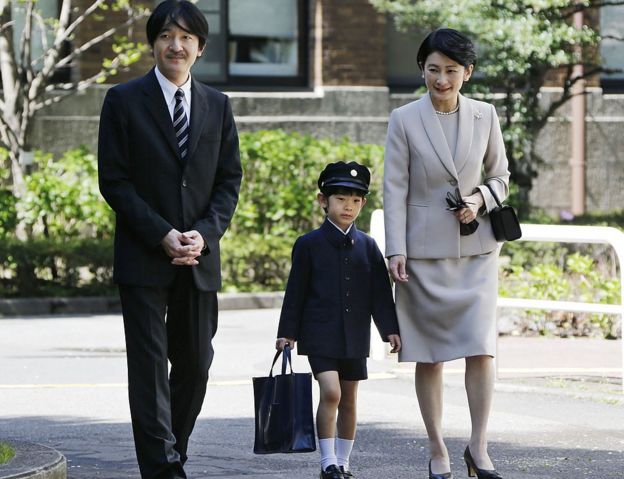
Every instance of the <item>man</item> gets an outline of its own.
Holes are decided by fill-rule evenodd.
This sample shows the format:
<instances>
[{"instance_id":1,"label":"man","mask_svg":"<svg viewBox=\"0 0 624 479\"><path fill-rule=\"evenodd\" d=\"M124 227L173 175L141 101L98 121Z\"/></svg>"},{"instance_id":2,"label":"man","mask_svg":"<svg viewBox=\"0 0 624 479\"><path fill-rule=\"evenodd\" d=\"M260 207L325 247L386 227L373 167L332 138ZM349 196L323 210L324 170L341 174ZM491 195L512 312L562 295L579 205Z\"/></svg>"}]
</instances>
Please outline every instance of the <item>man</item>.
<instances>
[{"instance_id":1,"label":"man","mask_svg":"<svg viewBox=\"0 0 624 479\"><path fill-rule=\"evenodd\" d=\"M101 113L99 136L99 177L101 193L116 213L114 279L119 287L126 339L130 406L137 457L142 478L157 479L186 478L183 466L187 458L188 441L204 399L209 368L213 357L212 339L217 329L217 291L221 284L219 242L230 222L236 206L242 173L239 155L237 132L227 97L191 78L190 69L205 48L209 27L200 10L189 1L167 0L158 5L148 20L146 30L156 66L143 77L111 88L107 93Z\"/></svg>"}]
</instances>

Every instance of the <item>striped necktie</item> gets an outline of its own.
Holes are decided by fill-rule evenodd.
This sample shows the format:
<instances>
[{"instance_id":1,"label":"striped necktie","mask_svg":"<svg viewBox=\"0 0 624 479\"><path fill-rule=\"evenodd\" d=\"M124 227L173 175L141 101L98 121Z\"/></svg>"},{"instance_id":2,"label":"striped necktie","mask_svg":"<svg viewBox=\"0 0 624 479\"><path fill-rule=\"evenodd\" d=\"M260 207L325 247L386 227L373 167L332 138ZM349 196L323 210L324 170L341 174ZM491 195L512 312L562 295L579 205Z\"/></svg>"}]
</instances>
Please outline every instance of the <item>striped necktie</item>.
<instances>
[{"instance_id":1,"label":"striped necktie","mask_svg":"<svg viewBox=\"0 0 624 479\"><path fill-rule=\"evenodd\" d=\"M183 105L184 93L181 89L178 89L175 94L175 104L173 116L173 124L176 135L177 142L181 159L184 160L188 151L189 125Z\"/></svg>"}]
</instances>

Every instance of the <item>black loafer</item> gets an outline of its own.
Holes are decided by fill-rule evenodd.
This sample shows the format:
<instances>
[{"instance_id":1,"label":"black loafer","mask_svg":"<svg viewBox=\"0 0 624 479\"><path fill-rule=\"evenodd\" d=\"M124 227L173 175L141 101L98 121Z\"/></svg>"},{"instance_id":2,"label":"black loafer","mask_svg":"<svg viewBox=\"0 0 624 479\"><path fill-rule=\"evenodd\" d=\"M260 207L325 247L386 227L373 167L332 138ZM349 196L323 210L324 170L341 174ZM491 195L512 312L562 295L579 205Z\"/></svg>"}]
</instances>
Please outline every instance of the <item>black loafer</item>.
<instances>
[{"instance_id":1,"label":"black loafer","mask_svg":"<svg viewBox=\"0 0 624 479\"><path fill-rule=\"evenodd\" d=\"M330 465L324 470L326 471L321 471L320 475L320 479L344 479L344 477L337 465Z\"/></svg>"},{"instance_id":2,"label":"black loafer","mask_svg":"<svg viewBox=\"0 0 624 479\"><path fill-rule=\"evenodd\" d=\"M355 477L352 472L344 468L344 466L340 466L340 470L343 476L343 478L348 479L346 478L351 478L355 479Z\"/></svg>"}]
</instances>

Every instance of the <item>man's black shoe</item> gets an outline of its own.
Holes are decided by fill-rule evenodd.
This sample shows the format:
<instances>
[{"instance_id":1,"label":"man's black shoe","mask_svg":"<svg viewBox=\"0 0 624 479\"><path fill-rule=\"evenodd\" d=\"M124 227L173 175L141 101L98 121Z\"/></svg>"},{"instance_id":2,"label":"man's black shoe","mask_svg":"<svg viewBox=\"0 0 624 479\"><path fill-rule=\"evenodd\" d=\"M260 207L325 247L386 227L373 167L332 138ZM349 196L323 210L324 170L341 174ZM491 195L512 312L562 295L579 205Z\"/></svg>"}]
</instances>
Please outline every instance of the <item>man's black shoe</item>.
<instances>
[{"instance_id":1,"label":"man's black shoe","mask_svg":"<svg viewBox=\"0 0 624 479\"><path fill-rule=\"evenodd\" d=\"M352 478L355 479L355 477L352 472L346 469L345 468L344 466L340 466L340 470L343 475L343 478L346 479Z\"/></svg>"},{"instance_id":2,"label":"man's black shoe","mask_svg":"<svg viewBox=\"0 0 624 479\"><path fill-rule=\"evenodd\" d=\"M344 477L337 465L330 465L324 470L326 471L321 471L320 475L320 479L344 479Z\"/></svg>"}]
</instances>

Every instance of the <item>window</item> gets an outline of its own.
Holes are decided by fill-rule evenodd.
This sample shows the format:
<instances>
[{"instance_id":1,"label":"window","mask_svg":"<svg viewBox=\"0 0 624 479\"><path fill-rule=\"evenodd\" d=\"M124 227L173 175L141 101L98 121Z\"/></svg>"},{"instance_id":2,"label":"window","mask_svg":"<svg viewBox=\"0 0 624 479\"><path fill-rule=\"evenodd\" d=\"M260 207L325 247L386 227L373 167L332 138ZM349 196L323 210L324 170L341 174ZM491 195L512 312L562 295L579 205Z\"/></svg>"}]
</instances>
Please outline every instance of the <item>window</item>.
<instances>
[{"instance_id":1,"label":"window","mask_svg":"<svg viewBox=\"0 0 624 479\"><path fill-rule=\"evenodd\" d=\"M620 72L602 75L602 87L608 90L611 89L620 91L624 90L624 40L624 30L621 25L624 25L624 5L618 5L616 6L606 6L601 9L600 29L602 38L600 50L603 66L610 69L616 69Z\"/></svg>"},{"instance_id":2,"label":"window","mask_svg":"<svg viewBox=\"0 0 624 479\"><path fill-rule=\"evenodd\" d=\"M11 7L11 13L13 21L13 40L15 48L19 48L21 39L25 24L25 19L26 5L20 2L12 2ZM44 38L42 26L39 22L33 20L31 38L31 56L33 60L40 60L37 65L37 69L42 67L41 57L43 53L43 44ZM43 20L52 19L56 19L58 12L57 0L39 0L35 7ZM53 43L54 37L52 29L48 26L45 30L45 40L49 46Z\"/></svg>"},{"instance_id":3,"label":"window","mask_svg":"<svg viewBox=\"0 0 624 479\"><path fill-rule=\"evenodd\" d=\"M416 60L417 52L420 45L428 32L413 28L406 32L401 32L397 30L391 17L389 17L386 26L387 54L386 58L387 80L388 86L395 91L407 91L411 92L420 86L424 86L424 81Z\"/></svg>"},{"instance_id":4,"label":"window","mask_svg":"<svg viewBox=\"0 0 624 479\"><path fill-rule=\"evenodd\" d=\"M307 84L306 46L307 42L307 0L201 0L196 3L207 18L210 28L210 33L207 47L201 59L196 63L193 72L200 80L231 85L258 85L303 86Z\"/></svg>"},{"instance_id":5,"label":"window","mask_svg":"<svg viewBox=\"0 0 624 479\"><path fill-rule=\"evenodd\" d=\"M34 7L36 15L32 23L32 27L30 44L31 50L31 57L34 69L38 71L43 67L44 53L54 42L54 34L53 25L58 19L60 6L58 0L38 0ZM25 2L11 2L11 15L13 22L13 45L16 50L20 49L21 40L25 25L26 7ZM70 81L72 64L66 66L56 71L52 77L52 82L65 82ZM61 47L61 58L70 53L70 41L65 41Z\"/></svg>"}]
</instances>

